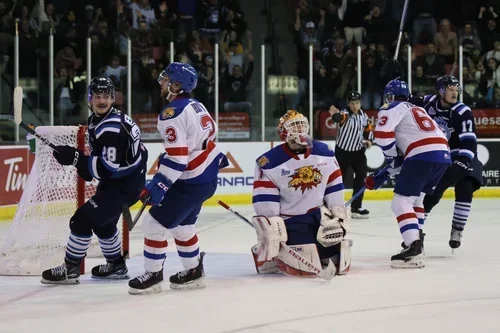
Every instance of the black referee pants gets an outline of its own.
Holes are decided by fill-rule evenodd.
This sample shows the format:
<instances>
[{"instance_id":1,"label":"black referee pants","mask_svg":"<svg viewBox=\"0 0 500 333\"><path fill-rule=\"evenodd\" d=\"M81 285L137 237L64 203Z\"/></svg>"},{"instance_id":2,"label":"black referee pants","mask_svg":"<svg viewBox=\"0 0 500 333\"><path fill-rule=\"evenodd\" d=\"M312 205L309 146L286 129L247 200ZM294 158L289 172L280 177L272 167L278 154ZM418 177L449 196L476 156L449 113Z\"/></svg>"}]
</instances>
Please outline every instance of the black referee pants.
<instances>
[{"instance_id":1,"label":"black referee pants","mask_svg":"<svg viewBox=\"0 0 500 333\"><path fill-rule=\"evenodd\" d=\"M365 153L365 148L358 151L345 151L338 147L335 147L335 156L339 164L342 173L344 185L345 183L347 174L350 167L354 174L353 184L352 182L353 190L353 194L357 193L364 185L364 180L367 174L367 161ZM351 209L354 210L361 208L363 196L363 194L356 199L352 202Z\"/></svg>"}]
</instances>

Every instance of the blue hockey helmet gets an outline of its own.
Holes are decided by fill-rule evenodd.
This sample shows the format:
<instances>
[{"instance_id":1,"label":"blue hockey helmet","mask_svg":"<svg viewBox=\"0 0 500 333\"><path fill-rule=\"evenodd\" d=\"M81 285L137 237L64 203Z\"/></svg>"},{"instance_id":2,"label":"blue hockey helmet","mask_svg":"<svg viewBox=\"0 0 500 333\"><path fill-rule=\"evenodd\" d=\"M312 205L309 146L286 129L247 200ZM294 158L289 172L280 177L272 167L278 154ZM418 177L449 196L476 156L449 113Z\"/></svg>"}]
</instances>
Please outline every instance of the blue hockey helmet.
<instances>
[{"instance_id":1,"label":"blue hockey helmet","mask_svg":"<svg viewBox=\"0 0 500 333\"><path fill-rule=\"evenodd\" d=\"M398 78L395 79L388 82L384 90L384 98L386 102L391 102L395 99L399 97L399 98L403 98L406 100L408 100L410 93L408 86L406 82L402 80L398 80L400 79Z\"/></svg>"},{"instance_id":2,"label":"blue hockey helmet","mask_svg":"<svg viewBox=\"0 0 500 333\"><path fill-rule=\"evenodd\" d=\"M461 93L462 91L461 89L459 80L454 76L450 75L446 75L439 77L436 82L435 87L436 91L441 95L444 95L446 91L446 87L447 88L451 86L455 86L458 87L458 92Z\"/></svg>"},{"instance_id":3,"label":"blue hockey helmet","mask_svg":"<svg viewBox=\"0 0 500 333\"><path fill-rule=\"evenodd\" d=\"M168 76L170 84L176 83L180 84L181 93L190 93L196 88L197 84L198 77L197 72L194 67L188 64L178 62L174 62L169 64L165 70L161 73L158 79L159 83Z\"/></svg>"},{"instance_id":4,"label":"blue hockey helmet","mask_svg":"<svg viewBox=\"0 0 500 333\"><path fill-rule=\"evenodd\" d=\"M113 100L115 97L115 88L113 83L111 79L110 78L102 77L94 77L91 81L88 87L88 101L90 102L91 99L93 94L97 93L101 93L109 95Z\"/></svg>"}]
</instances>

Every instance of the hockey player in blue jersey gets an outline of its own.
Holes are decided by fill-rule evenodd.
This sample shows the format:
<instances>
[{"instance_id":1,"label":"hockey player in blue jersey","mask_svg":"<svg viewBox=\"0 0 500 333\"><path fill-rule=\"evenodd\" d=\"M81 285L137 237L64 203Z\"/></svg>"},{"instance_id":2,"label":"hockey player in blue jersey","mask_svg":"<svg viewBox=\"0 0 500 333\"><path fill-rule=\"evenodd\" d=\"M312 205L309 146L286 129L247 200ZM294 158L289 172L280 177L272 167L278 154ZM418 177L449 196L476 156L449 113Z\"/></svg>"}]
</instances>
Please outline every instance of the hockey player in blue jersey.
<instances>
[{"instance_id":1,"label":"hockey player in blue jersey","mask_svg":"<svg viewBox=\"0 0 500 333\"><path fill-rule=\"evenodd\" d=\"M470 213L473 195L482 185L482 164L477 157L477 140L474 120L471 108L457 100L461 90L458 79L453 76L446 75L439 78L436 83L437 95L428 95L422 98L412 97L411 102L424 108L427 112L436 122L449 140L453 164L446 172L432 195L427 195L424 199L424 205L425 213L430 213L434 206L438 204L445 190L451 186L455 187L455 202L449 246L453 249L460 247L462 234ZM420 225L422 229L424 220L422 219Z\"/></svg>"},{"instance_id":2,"label":"hockey player in blue jersey","mask_svg":"<svg viewBox=\"0 0 500 333\"><path fill-rule=\"evenodd\" d=\"M141 193L141 200L149 200L152 206L143 219L142 225L144 234L144 265L145 273L129 281L129 294L139 294L162 291L163 265L166 258L168 232L173 236L178 254L185 270L169 277L171 289L190 289L203 288L203 259L204 253L199 251L198 239L195 226L203 203L214 195L217 186L218 172L221 167L227 166L227 158L219 150L214 141L218 131L217 126L204 105L189 95L197 86L197 72L191 65L175 62L169 65L161 74L158 80L161 87L161 93L168 103L158 117L158 129L162 137L165 151L160 157L158 171Z\"/></svg>"},{"instance_id":3,"label":"hockey player in blue jersey","mask_svg":"<svg viewBox=\"0 0 500 333\"><path fill-rule=\"evenodd\" d=\"M132 119L112 106L115 96L115 87L109 78L97 77L92 79L88 89L88 97L89 107L92 113L88 119L88 130L91 155L87 156L84 152L70 146L57 146L53 153L54 158L62 165L74 165L80 177L89 182L95 178L99 180L96 192L85 204L76 210L69 223L70 233L63 265L42 272L42 284L78 284L80 275L79 267L88 250L93 234L97 236L103 254L108 263L92 268L92 277L100 279L129 279L128 270L121 249L121 240L118 233L117 224L124 205L132 206L138 199L145 182L147 151L141 141L140 129Z\"/></svg>"}]
</instances>

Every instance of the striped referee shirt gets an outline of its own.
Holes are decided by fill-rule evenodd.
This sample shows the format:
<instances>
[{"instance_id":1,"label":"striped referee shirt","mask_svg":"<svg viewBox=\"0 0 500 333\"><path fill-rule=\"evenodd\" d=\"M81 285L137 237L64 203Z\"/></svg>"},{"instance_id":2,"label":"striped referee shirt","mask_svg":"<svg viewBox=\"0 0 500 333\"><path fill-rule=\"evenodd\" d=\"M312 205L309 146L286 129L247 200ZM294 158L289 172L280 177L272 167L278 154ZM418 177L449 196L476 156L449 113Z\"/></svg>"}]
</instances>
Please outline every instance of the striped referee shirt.
<instances>
[{"instance_id":1,"label":"striped referee shirt","mask_svg":"<svg viewBox=\"0 0 500 333\"><path fill-rule=\"evenodd\" d=\"M373 134L372 132L373 128L367 115L361 110L356 114L349 110L343 109L339 114L331 116L335 123L339 123L336 145L343 150L348 151L359 151L364 149L363 140L368 140L373 141Z\"/></svg>"}]
</instances>

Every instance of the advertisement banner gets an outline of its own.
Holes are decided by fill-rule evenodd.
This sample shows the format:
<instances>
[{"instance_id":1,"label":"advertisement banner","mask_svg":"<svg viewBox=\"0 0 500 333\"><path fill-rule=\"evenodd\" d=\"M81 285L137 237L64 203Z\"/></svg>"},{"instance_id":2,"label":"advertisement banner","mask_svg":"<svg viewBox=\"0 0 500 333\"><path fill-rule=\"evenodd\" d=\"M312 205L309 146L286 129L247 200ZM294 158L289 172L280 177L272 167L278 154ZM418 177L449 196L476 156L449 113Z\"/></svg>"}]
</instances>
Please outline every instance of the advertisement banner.
<instances>
[{"instance_id":1,"label":"advertisement banner","mask_svg":"<svg viewBox=\"0 0 500 333\"><path fill-rule=\"evenodd\" d=\"M32 165L34 160L29 150L28 146L0 146L0 175L3 175L0 178L0 206L12 205L18 203L21 197L24 188Z\"/></svg>"},{"instance_id":2,"label":"advertisement banner","mask_svg":"<svg viewBox=\"0 0 500 333\"><path fill-rule=\"evenodd\" d=\"M219 139L250 139L250 119L248 113L244 112L230 112L228 113L219 113L218 128L219 126ZM215 114L211 116L215 119Z\"/></svg>"},{"instance_id":3,"label":"advertisement banner","mask_svg":"<svg viewBox=\"0 0 500 333\"><path fill-rule=\"evenodd\" d=\"M500 137L500 109L472 109L476 128L476 133L479 138L496 138ZM332 121L328 110L316 110L317 114L316 118L319 122L318 134L321 139L335 139L337 134L337 125ZM377 118L377 110L367 110L365 111L373 124L376 124Z\"/></svg>"},{"instance_id":4,"label":"advertisement banner","mask_svg":"<svg viewBox=\"0 0 500 333\"><path fill-rule=\"evenodd\" d=\"M142 140L147 141L161 141L161 136L157 129L158 114L152 113L142 114L138 113L133 115L133 119L139 127L141 131L141 136Z\"/></svg>"}]
</instances>

